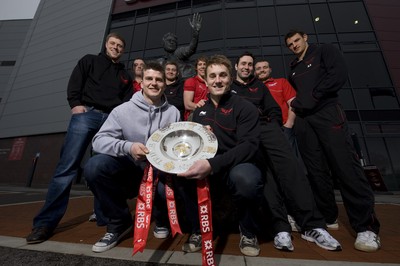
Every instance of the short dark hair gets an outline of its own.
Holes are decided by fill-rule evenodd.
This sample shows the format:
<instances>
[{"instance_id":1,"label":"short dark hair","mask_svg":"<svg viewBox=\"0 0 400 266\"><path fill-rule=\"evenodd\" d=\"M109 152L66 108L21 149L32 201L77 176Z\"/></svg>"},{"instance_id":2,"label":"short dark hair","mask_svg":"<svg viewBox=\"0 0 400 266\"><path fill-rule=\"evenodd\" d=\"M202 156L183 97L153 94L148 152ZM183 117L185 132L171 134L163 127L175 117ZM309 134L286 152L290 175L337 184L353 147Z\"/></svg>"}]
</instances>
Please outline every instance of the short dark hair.
<instances>
[{"instance_id":1,"label":"short dark hair","mask_svg":"<svg viewBox=\"0 0 400 266\"><path fill-rule=\"evenodd\" d=\"M146 64L145 60L143 58L139 57L138 58L134 58L132 62L132 69L134 69L135 65L134 65L136 60L141 60L145 63L143 64Z\"/></svg>"},{"instance_id":2,"label":"short dark hair","mask_svg":"<svg viewBox=\"0 0 400 266\"><path fill-rule=\"evenodd\" d=\"M300 34L302 36L306 34L305 32L297 29L291 29L285 36L285 45L287 40L287 39L292 37L297 34Z\"/></svg>"},{"instance_id":3,"label":"short dark hair","mask_svg":"<svg viewBox=\"0 0 400 266\"><path fill-rule=\"evenodd\" d=\"M117 39L121 40L125 48L126 44L125 39L120 34L115 32L112 32L108 34L106 38L106 42L108 42L108 40L112 37L116 38Z\"/></svg>"},{"instance_id":4,"label":"short dark hair","mask_svg":"<svg viewBox=\"0 0 400 266\"><path fill-rule=\"evenodd\" d=\"M230 75L232 77L233 68L232 65L231 61L224 55L214 55L210 57L209 57L206 62L206 76L207 74L207 70L209 66L214 65L223 65L227 68Z\"/></svg>"},{"instance_id":5,"label":"short dark hair","mask_svg":"<svg viewBox=\"0 0 400 266\"><path fill-rule=\"evenodd\" d=\"M197 65L200 61L205 62L207 62L207 57L205 56L200 56L196 59L195 64L196 67Z\"/></svg>"},{"instance_id":6,"label":"short dark hair","mask_svg":"<svg viewBox=\"0 0 400 266\"><path fill-rule=\"evenodd\" d=\"M165 74L164 67L162 65L155 61L149 61L151 62L147 62L143 68L143 74L144 72L144 71L149 70L151 69L159 72L162 73L163 79L165 82Z\"/></svg>"},{"instance_id":7,"label":"short dark hair","mask_svg":"<svg viewBox=\"0 0 400 266\"><path fill-rule=\"evenodd\" d=\"M235 64L238 64L241 58L245 56L250 56L253 60L254 62L255 60L255 59L254 55L250 52L247 51L245 52L240 55L239 56L237 59Z\"/></svg>"}]
</instances>

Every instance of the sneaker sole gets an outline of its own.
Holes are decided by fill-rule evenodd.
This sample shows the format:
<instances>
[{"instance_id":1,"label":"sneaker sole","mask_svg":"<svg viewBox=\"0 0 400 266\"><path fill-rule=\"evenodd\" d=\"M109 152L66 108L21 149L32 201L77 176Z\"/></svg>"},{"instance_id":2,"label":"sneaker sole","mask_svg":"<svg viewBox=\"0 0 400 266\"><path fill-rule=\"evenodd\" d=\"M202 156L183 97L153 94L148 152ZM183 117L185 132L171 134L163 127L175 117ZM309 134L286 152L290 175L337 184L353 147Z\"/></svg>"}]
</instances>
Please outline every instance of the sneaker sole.
<instances>
[{"instance_id":1,"label":"sneaker sole","mask_svg":"<svg viewBox=\"0 0 400 266\"><path fill-rule=\"evenodd\" d=\"M321 245L320 243L313 238L311 237L309 237L303 234L301 234L302 239L306 240L310 242L314 243L320 247L326 250L333 251L340 251L342 250L341 246L337 246L336 248L329 247Z\"/></svg>"},{"instance_id":2,"label":"sneaker sole","mask_svg":"<svg viewBox=\"0 0 400 266\"><path fill-rule=\"evenodd\" d=\"M115 242L109 245L104 247L100 247L93 245L92 247L92 251L98 253L104 252L111 249L117 245L124 237L131 232L132 228L132 226L131 226L123 232L118 238Z\"/></svg>"},{"instance_id":3,"label":"sneaker sole","mask_svg":"<svg viewBox=\"0 0 400 266\"><path fill-rule=\"evenodd\" d=\"M287 251L290 252L294 251L294 247L292 246L293 247L283 246L276 246L274 243L274 247L279 250L283 251Z\"/></svg>"},{"instance_id":4,"label":"sneaker sole","mask_svg":"<svg viewBox=\"0 0 400 266\"><path fill-rule=\"evenodd\" d=\"M189 253L191 253L199 251L203 248L200 247L196 247L192 248L191 249L190 244L186 243L182 245L182 251Z\"/></svg>"},{"instance_id":5,"label":"sneaker sole","mask_svg":"<svg viewBox=\"0 0 400 266\"><path fill-rule=\"evenodd\" d=\"M253 257L255 257L259 255L260 251L261 250L257 250L251 251L240 248L241 253L246 256Z\"/></svg>"},{"instance_id":6,"label":"sneaker sole","mask_svg":"<svg viewBox=\"0 0 400 266\"><path fill-rule=\"evenodd\" d=\"M375 252L379 250L381 248L379 247L373 247L367 246L360 244L355 243L354 246L354 248L360 251L367 252Z\"/></svg>"},{"instance_id":7,"label":"sneaker sole","mask_svg":"<svg viewBox=\"0 0 400 266\"><path fill-rule=\"evenodd\" d=\"M327 223L326 228L327 226L327 230L334 231L340 230L339 229L339 224L330 224L328 225Z\"/></svg>"},{"instance_id":8,"label":"sneaker sole","mask_svg":"<svg viewBox=\"0 0 400 266\"><path fill-rule=\"evenodd\" d=\"M158 239L165 239L169 237L169 233L167 234L161 234L153 232L154 237Z\"/></svg>"}]
</instances>

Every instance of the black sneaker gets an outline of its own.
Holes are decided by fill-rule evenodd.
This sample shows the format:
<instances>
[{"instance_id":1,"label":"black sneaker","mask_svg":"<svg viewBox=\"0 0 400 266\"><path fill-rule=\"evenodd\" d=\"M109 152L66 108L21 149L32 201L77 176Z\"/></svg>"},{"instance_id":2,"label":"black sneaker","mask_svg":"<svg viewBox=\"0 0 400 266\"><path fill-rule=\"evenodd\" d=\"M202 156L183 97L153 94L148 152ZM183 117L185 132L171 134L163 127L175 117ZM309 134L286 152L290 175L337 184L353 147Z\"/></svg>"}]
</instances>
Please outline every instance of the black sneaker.
<instances>
[{"instance_id":1,"label":"black sneaker","mask_svg":"<svg viewBox=\"0 0 400 266\"><path fill-rule=\"evenodd\" d=\"M188 252L189 253L198 251L202 249L202 238L201 234L197 234L193 233L189 238L186 243L183 244L182 249L184 252Z\"/></svg>"},{"instance_id":2,"label":"black sneaker","mask_svg":"<svg viewBox=\"0 0 400 266\"><path fill-rule=\"evenodd\" d=\"M26 237L26 240L27 244L36 244L41 243L47 240L51 237L53 231L46 227L36 227L38 228L33 228L31 233Z\"/></svg>"},{"instance_id":3,"label":"black sneaker","mask_svg":"<svg viewBox=\"0 0 400 266\"><path fill-rule=\"evenodd\" d=\"M106 251L116 246L125 236L131 232L132 228L132 226L130 226L130 227L121 233L111 233L107 232L101 239L92 246L92 251L98 253Z\"/></svg>"}]
</instances>

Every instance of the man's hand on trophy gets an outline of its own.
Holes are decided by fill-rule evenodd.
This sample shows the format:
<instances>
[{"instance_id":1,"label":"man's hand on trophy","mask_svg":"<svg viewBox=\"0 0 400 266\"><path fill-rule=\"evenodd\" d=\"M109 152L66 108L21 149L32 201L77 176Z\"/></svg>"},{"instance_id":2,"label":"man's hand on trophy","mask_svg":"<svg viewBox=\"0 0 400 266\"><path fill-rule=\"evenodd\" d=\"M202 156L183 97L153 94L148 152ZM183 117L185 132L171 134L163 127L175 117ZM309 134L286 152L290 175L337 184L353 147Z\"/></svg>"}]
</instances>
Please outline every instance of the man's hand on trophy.
<instances>
[{"instance_id":1,"label":"man's hand on trophy","mask_svg":"<svg viewBox=\"0 0 400 266\"><path fill-rule=\"evenodd\" d=\"M193 13L193 17L191 20L189 17L189 23L192 29L198 32L200 31L201 27L202 19L199 13L195 13L194 15Z\"/></svg>"}]
</instances>

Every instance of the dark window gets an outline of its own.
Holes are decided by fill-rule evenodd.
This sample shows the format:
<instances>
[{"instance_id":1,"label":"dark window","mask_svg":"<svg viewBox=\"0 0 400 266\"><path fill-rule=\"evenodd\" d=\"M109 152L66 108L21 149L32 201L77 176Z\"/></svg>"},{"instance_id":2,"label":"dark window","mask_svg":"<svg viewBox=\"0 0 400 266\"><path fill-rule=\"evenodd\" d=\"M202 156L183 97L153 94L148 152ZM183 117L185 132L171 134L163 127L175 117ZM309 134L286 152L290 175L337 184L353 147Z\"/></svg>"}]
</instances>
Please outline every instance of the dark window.
<instances>
[{"instance_id":1,"label":"dark window","mask_svg":"<svg viewBox=\"0 0 400 266\"><path fill-rule=\"evenodd\" d=\"M278 28L277 21L275 13L275 9L272 7L262 7L258 9L259 24L260 32L261 36L269 36L278 35Z\"/></svg>"},{"instance_id":2,"label":"dark window","mask_svg":"<svg viewBox=\"0 0 400 266\"><path fill-rule=\"evenodd\" d=\"M391 81L383 58L380 52L365 52L361 53L346 53L344 54L348 68L351 82L353 87L367 88L372 87L392 87Z\"/></svg>"},{"instance_id":3,"label":"dark window","mask_svg":"<svg viewBox=\"0 0 400 266\"><path fill-rule=\"evenodd\" d=\"M136 24L134 28L133 29L133 38L132 42L131 51L145 50L146 46L147 26L147 24ZM159 45L161 45L161 40L159 40Z\"/></svg>"},{"instance_id":4,"label":"dark window","mask_svg":"<svg viewBox=\"0 0 400 266\"><path fill-rule=\"evenodd\" d=\"M310 6L311 8L312 20L313 18L314 23L317 33L321 34L322 33L329 33L334 32L334 28L332 20L327 4L316 4Z\"/></svg>"},{"instance_id":5,"label":"dark window","mask_svg":"<svg viewBox=\"0 0 400 266\"><path fill-rule=\"evenodd\" d=\"M149 49L161 47L163 46L162 39L164 35L165 34L169 32L175 33L175 18L170 18L172 19L167 19L156 21L150 22L148 27L148 31L146 44L146 48ZM178 36L178 45L181 41L180 36ZM189 25L186 26L189 27Z\"/></svg>"},{"instance_id":6,"label":"dark window","mask_svg":"<svg viewBox=\"0 0 400 266\"><path fill-rule=\"evenodd\" d=\"M259 36L258 23L256 13L257 15L257 8L247 8L245 9L232 9L226 10L225 19L227 38L237 38L252 37Z\"/></svg>"},{"instance_id":7,"label":"dark window","mask_svg":"<svg viewBox=\"0 0 400 266\"><path fill-rule=\"evenodd\" d=\"M343 105L344 109L356 109L355 106L354 99L352 93L350 89L340 89L338 95L339 93L339 100L342 105Z\"/></svg>"},{"instance_id":8,"label":"dark window","mask_svg":"<svg viewBox=\"0 0 400 266\"><path fill-rule=\"evenodd\" d=\"M338 32L354 32L367 31L372 30L368 16L362 2L351 2L349 3L334 3L330 4L332 14L335 26Z\"/></svg>"},{"instance_id":9,"label":"dark window","mask_svg":"<svg viewBox=\"0 0 400 266\"><path fill-rule=\"evenodd\" d=\"M312 17L310 13L309 6L307 5L293 5L291 6L278 6L276 7L279 29L281 34L285 35L289 30L294 29L300 29L309 34L314 33L315 31L313 26Z\"/></svg>"},{"instance_id":10,"label":"dark window","mask_svg":"<svg viewBox=\"0 0 400 266\"><path fill-rule=\"evenodd\" d=\"M17 61L0 61L0 65L3 66L14 66L16 62Z\"/></svg>"}]
</instances>

